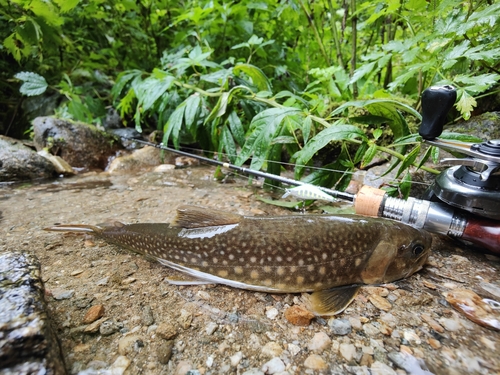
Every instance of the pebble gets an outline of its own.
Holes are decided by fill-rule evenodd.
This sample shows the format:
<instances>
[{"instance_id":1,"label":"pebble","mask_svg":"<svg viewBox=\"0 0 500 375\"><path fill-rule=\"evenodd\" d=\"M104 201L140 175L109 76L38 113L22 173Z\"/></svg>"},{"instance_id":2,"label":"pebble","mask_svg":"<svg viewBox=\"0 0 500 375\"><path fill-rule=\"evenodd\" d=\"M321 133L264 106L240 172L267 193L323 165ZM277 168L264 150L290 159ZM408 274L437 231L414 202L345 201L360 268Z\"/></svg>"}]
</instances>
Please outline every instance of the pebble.
<instances>
[{"instance_id":1,"label":"pebble","mask_svg":"<svg viewBox=\"0 0 500 375\"><path fill-rule=\"evenodd\" d=\"M131 334L133 335L128 335L121 338L118 342L118 353L125 356L134 354L134 352L138 351L140 347L144 345L144 338L139 335L135 335Z\"/></svg>"},{"instance_id":2,"label":"pebble","mask_svg":"<svg viewBox=\"0 0 500 375\"><path fill-rule=\"evenodd\" d=\"M275 374L281 372L285 370L285 365L281 359L277 357L274 357L269 361L264 364L261 369L266 374Z\"/></svg>"},{"instance_id":3,"label":"pebble","mask_svg":"<svg viewBox=\"0 0 500 375\"><path fill-rule=\"evenodd\" d=\"M103 316L105 311L103 305L95 305L91 307L90 307L86 313L82 321L83 324L89 324L95 321Z\"/></svg>"},{"instance_id":4,"label":"pebble","mask_svg":"<svg viewBox=\"0 0 500 375\"><path fill-rule=\"evenodd\" d=\"M351 324L352 328L356 330L360 330L362 329L362 325L361 320L357 317L349 317L349 323Z\"/></svg>"},{"instance_id":5,"label":"pebble","mask_svg":"<svg viewBox=\"0 0 500 375\"><path fill-rule=\"evenodd\" d=\"M175 169L176 167L175 165L171 164L160 164L153 169L153 172L160 173L171 171Z\"/></svg>"},{"instance_id":6,"label":"pebble","mask_svg":"<svg viewBox=\"0 0 500 375\"><path fill-rule=\"evenodd\" d=\"M311 354L311 355L307 357L304 363L304 367L314 370L324 370L328 368L328 366L326 362L319 355L315 354Z\"/></svg>"},{"instance_id":7,"label":"pebble","mask_svg":"<svg viewBox=\"0 0 500 375\"><path fill-rule=\"evenodd\" d=\"M196 293L196 294L198 298L202 299L207 301L211 299L210 294L208 292L201 290Z\"/></svg>"},{"instance_id":8,"label":"pebble","mask_svg":"<svg viewBox=\"0 0 500 375\"><path fill-rule=\"evenodd\" d=\"M168 323L160 323L157 328L156 330L156 334L158 334L162 339L169 340L175 338L177 335L177 329L172 325Z\"/></svg>"},{"instance_id":9,"label":"pebble","mask_svg":"<svg viewBox=\"0 0 500 375\"><path fill-rule=\"evenodd\" d=\"M420 338L414 330L410 329L405 329L403 332L403 336L410 344L415 345L419 345L421 344L421 340Z\"/></svg>"},{"instance_id":10,"label":"pebble","mask_svg":"<svg viewBox=\"0 0 500 375\"><path fill-rule=\"evenodd\" d=\"M230 357L230 363L232 367L237 367L238 365L241 361L243 357L243 353L240 351L239 351L234 354L234 355Z\"/></svg>"},{"instance_id":11,"label":"pebble","mask_svg":"<svg viewBox=\"0 0 500 375\"><path fill-rule=\"evenodd\" d=\"M309 341L308 346L309 350L314 352L319 353L323 352L327 347L331 346L332 341L328 335L323 332L319 332L314 335L314 337Z\"/></svg>"},{"instance_id":12,"label":"pebble","mask_svg":"<svg viewBox=\"0 0 500 375\"><path fill-rule=\"evenodd\" d=\"M371 323L367 323L363 325L363 331L369 336L375 336L380 333L380 331L376 326Z\"/></svg>"},{"instance_id":13,"label":"pebble","mask_svg":"<svg viewBox=\"0 0 500 375\"><path fill-rule=\"evenodd\" d=\"M205 328L205 333L206 331L207 335L211 335L218 329L218 325L214 322L210 322Z\"/></svg>"},{"instance_id":14,"label":"pebble","mask_svg":"<svg viewBox=\"0 0 500 375\"><path fill-rule=\"evenodd\" d=\"M439 323L448 331L449 331L453 332L458 330L461 328L461 324L459 320L451 318L447 318L443 317L439 319Z\"/></svg>"},{"instance_id":15,"label":"pebble","mask_svg":"<svg viewBox=\"0 0 500 375\"><path fill-rule=\"evenodd\" d=\"M110 318L102 318L88 325L84 330L85 333L94 333L98 331L99 331L100 325L104 322Z\"/></svg>"},{"instance_id":16,"label":"pebble","mask_svg":"<svg viewBox=\"0 0 500 375\"><path fill-rule=\"evenodd\" d=\"M77 270L76 270L70 273L71 276L76 276L84 272L83 270L79 269Z\"/></svg>"},{"instance_id":17,"label":"pebble","mask_svg":"<svg viewBox=\"0 0 500 375\"><path fill-rule=\"evenodd\" d=\"M213 356L208 356L208 357L205 363L206 363L206 366L210 368L210 366L211 368L214 362L214 360Z\"/></svg>"},{"instance_id":18,"label":"pebble","mask_svg":"<svg viewBox=\"0 0 500 375\"><path fill-rule=\"evenodd\" d=\"M352 332L352 325L349 319L340 319L332 318L328 320L328 324L332 332L336 335L346 335ZM361 322L360 324L359 323L361 329Z\"/></svg>"},{"instance_id":19,"label":"pebble","mask_svg":"<svg viewBox=\"0 0 500 375\"><path fill-rule=\"evenodd\" d=\"M149 305L145 305L142 312L142 322L145 326L149 326L153 324L154 322L154 318L152 310L150 306Z\"/></svg>"},{"instance_id":20,"label":"pebble","mask_svg":"<svg viewBox=\"0 0 500 375\"><path fill-rule=\"evenodd\" d=\"M284 315L287 321L294 325L301 326L308 326L315 315L303 307L299 305L293 305L285 311Z\"/></svg>"},{"instance_id":21,"label":"pebble","mask_svg":"<svg viewBox=\"0 0 500 375\"><path fill-rule=\"evenodd\" d=\"M129 277L121 281L121 284L124 285L128 285L136 281L136 278L132 277Z\"/></svg>"},{"instance_id":22,"label":"pebble","mask_svg":"<svg viewBox=\"0 0 500 375\"><path fill-rule=\"evenodd\" d=\"M389 291L387 288L381 287L377 287L369 286L364 288L365 292L366 292L370 295L376 295L382 297L386 297L389 295Z\"/></svg>"},{"instance_id":23,"label":"pebble","mask_svg":"<svg viewBox=\"0 0 500 375\"><path fill-rule=\"evenodd\" d=\"M158 361L162 364L166 364L170 361L172 354L172 350L174 346L174 341L172 340L168 340L166 341L162 341L157 348L156 352L158 359Z\"/></svg>"},{"instance_id":24,"label":"pebble","mask_svg":"<svg viewBox=\"0 0 500 375\"><path fill-rule=\"evenodd\" d=\"M192 320L192 313L186 310L182 309L181 310L181 314L179 318L179 324L180 324L182 328L187 329L191 326Z\"/></svg>"},{"instance_id":25,"label":"pebble","mask_svg":"<svg viewBox=\"0 0 500 375\"><path fill-rule=\"evenodd\" d=\"M434 349L439 349L441 347L441 343L437 340L433 338L429 338L428 341L429 345Z\"/></svg>"},{"instance_id":26,"label":"pebble","mask_svg":"<svg viewBox=\"0 0 500 375\"><path fill-rule=\"evenodd\" d=\"M262 371L256 368L252 368L241 374L244 375L266 375Z\"/></svg>"},{"instance_id":27,"label":"pebble","mask_svg":"<svg viewBox=\"0 0 500 375\"><path fill-rule=\"evenodd\" d=\"M73 290L69 290L60 288L56 288L51 290L51 293L54 299L58 300L69 299L73 296L75 291Z\"/></svg>"},{"instance_id":28,"label":"pebble","mask_svg":"<svg viewBox=\"0 0 500 375\"><path fill-rule=\"evenodd\" d=\"M96 285L100 286L104 286L107 285L108 281L109 281L109 277L105 277L101 279L96 282Z\"/></svg>"},{"instance_id":29,"label":"pebble","mask_svg":"<svg viewBox=\"0 0 500 375\"><path fill-rule=\"evenodd\" d=\"M177 365L176 367L173 375L186 375L186 373L192 369L192 366L190 362L184 361L180 361Z\"/></svg>"},{"instance_id":30,"label":"pebble","mask_svg":"<svg viewBox=\"0 0 500 375\"><path fill-rule=\"evenodd\" d=\"M118 325L112 320L108 320L106 321L105 321L100 325L99 330L100 334L104 336L108 336L118 331L119 329Z\"/></svg>"},{"instance_id":31,"label":"pebble","mask_svg":"<svg viewBox=\"0 0 500 375\"><path fill-rule=\"evenodd\" d=\"M483 344L488 348L494 351L496 346L495 342L483 336L480 339Z\"/></svg>"},{"instance_id":32,"label":"pebble","mask_svg":"<svg viewBox=\"0 0 500 375\"><path fill-rule=\"evenodd\" d=\"M127 357L123 356L119 356L113 363L109 368L109 373L115 375L122 375L128 367L129 366L131 362Z\"/></svg>"},{"instance_id":33,"label":"pebble","mask_svg":"<svg viewBox=\"0 0 500 375\"><path fill-rule=\"evenodd\" d=\"M384 311L388 311L392 309L392 307L391 303L381 296L379 295L374 294L369 296L369 300L373 305L379 309Z\"/></svg>"},{"instance_id":34,"label":"pebble","mask_svg":"<svg viewBox=\"0 0 500 375\"><path fill-rule=\"evenodd\" d=\"M277 343L272 341L263 346L261 352L264 356L269 357L278 357L282 354L283 350L283 348Z\"/></svg>"},{"instance_id":35,"label":"pebble","mask_svg":"<svg viewBox=\"0 0 500 375\"><path fill-rule=\"evenodd\" d=\"M371 365L370 369L372 375L397 375L396 371L389 366L381 362L377 361L376 361Z\"/></svg>"},{"instance_id":36,"label":"pebble","mask_svg":"<svg viewBox=\"0 0 500 375\"><path fill-rule=\"evenodd\" d=\"M298 345L291 343L287 346L288 353L289 352L292 356L296 356L301 350L301 349Z\"/></svg>"},{"instance_id":37,"label":"pebble","mask_svg":"<svg viewBox=\"0 0 500 375\"><path fill-rule=\"evenodd\" d=\"M269 319L273 320L277 317L279 313L277 309L273 307L266 311L266 315Z\"/></svg>"},{"instance_id":38,"label":"pebble","mask_svg":"<svg viewBox=\"0 0 500 375\"><path fill-rule=\"evenodd\" d=\"M356 348L353 344L341 343L340 346L339 351L340 349L340 353L345 360L349 362L350 361L355 357L356 353Z\"/></svg>"},{"instance_id":39,"label":"pebble","mask_svg":"<svg viewBox=\"0 0 500 375\"><path fill-rule=\"evenodd\" d=\"M443 333L444 332L444 328L428 314L422 314L421 317L433 330L439 333Z\"/></svg>"}]
</instances>

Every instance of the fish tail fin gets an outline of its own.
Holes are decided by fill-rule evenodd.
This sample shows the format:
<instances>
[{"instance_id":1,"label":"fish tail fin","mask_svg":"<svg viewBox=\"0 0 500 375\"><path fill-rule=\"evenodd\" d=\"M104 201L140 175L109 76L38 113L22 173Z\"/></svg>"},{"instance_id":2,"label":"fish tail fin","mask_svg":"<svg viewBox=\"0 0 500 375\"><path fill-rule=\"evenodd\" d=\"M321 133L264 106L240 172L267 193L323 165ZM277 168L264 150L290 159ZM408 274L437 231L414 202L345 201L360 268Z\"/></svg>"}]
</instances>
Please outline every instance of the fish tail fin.
<instances>
[{"instance_id":1,"label":"fish tail fin","mask_svg":"<svg viewBox=\"0 0 500 375\"><path fill-rule=\"evenodd\" d=\"M57 231L64 232L83 233L87 233L98 234L102 232L103 228L99 226L88 225L82 224L61 224L59 225L55 225L50 227L42 228L46 231Z\"/></svg>"}]
</instances>

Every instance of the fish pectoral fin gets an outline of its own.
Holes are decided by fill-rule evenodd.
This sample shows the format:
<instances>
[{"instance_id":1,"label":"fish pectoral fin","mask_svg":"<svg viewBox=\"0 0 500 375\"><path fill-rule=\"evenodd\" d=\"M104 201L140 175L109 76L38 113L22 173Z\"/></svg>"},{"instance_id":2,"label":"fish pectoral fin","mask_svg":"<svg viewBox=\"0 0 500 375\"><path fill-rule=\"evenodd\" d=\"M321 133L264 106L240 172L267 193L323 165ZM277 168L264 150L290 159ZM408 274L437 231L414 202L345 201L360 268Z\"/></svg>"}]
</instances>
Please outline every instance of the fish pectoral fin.
<instances>
[{"instance_id":1,"label":"fish pectoral fin","mask_svg":"<svg viewBox=\"0 0 500 375\"><path fill-rule=\"evenodd\" d=\"M169 277L165 279L169 284L180 286L195 285L201 285L214 284L214 282L212 281L201 279L199 278L182 275L183 276L177 276Z\"/></svg>"},{"instance_id":2,"label":"fish pectoral fin","mask_svg":"<svg viewBox=\"0 0 500 375\"><path fill-rule=\"evenodd\" d=\"M186 205L184 205L177 208L177 215L171 225L176 227L180 227L190 229L203 227L227 225L239 223L243 216L236 214L201 207Z\"/></svg>"},{"instance_id":3,"label":"fish pectoral fin","mask_svg":"<svg viewBox=\"0 0 500 375\"><path fill-rule=\"evenodd\" d=\"M315 291L308 298L309 306L313 313L319 316L326 316L339 314L352 302L360 288L360 286L355 285L353 286L337 287L325 290Z\"/></svg>"}]
</instances>

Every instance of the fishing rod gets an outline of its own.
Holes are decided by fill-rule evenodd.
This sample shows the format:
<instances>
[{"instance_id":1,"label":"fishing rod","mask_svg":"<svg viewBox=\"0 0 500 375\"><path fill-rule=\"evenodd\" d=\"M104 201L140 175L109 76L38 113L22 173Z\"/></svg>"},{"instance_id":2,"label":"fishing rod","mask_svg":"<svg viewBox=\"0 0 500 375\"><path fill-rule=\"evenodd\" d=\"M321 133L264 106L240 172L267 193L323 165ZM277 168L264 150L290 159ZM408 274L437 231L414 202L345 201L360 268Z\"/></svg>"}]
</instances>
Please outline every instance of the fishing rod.
<instances>
[{"instance_id":1,"label":"fishing rod","mask_svg":"<svg viewBox=\"0 0 500 375\"><path fill-rule=\"evenodd\" d=\"M293 186L299 186L308 187L302 191L302 195L298 194L291 194L306 199L317 199L321 195L314 190L318 189L323 192L334 198L343 200L349 202L353 202L355 198L354 194L344 192L330 189L323 187L317 186L300 181L284 177L269 173L263 172L221 161L190 153L165 146L163 143L158 144L130 137L121 136L121 138L136 142L188 157L193 158L214 165L223 167L246 175L259 177L287 184Z\"/></svg>"},{"instance_id":2,"label":"fishing rod","mask_svg":"<svg viewBox=\"0 0 500 375\"><path fill-rule=\"evenodd\" d=\"M500 253L500 140L487 141L480 144L442 140L437 137L442 133L447 114L456 101L456 90L451 85L430 87L422 93L422 123L419 129L419 133L427 144L467 155L467 158L445 159L441 161L452 166L440 174L424 195L424 199L410 198L406 200L390 197L386 191L364 185L357 194L353 194L316 186L299 181L243 167L170 148L164 145L127 137L123 138L223 167L248 175L260 177L299 187L286 191L302 199L328 199L323 194L352 203L357 214L368 216L390 218L430 232L442 234L468 242L496 253Z\"/></svg>"}]
</instances>

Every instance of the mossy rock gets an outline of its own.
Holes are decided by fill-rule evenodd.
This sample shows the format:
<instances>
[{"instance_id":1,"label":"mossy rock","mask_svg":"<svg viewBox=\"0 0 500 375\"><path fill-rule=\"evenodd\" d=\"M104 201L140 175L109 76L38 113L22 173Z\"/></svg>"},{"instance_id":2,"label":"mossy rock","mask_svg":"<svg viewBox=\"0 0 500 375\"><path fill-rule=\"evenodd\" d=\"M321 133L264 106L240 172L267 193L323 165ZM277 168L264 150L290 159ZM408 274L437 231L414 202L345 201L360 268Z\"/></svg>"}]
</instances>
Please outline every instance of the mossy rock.
<instances>
[{"instance_id":1,"label":"mossy rock","mask_svg":"<svg viewBox=\"0 0 500 375\"><path fill-rule=\"evenodd\" d=\"M61 157L73 167L77 168L90 169L98 168L104 170L106 167L110 158L122 147L118 137L99 130L93 125L52 117L38 117L33 121L34 135L34 143L37 150L47 149L53 154Z\"/></svg>"}]
</instances>

